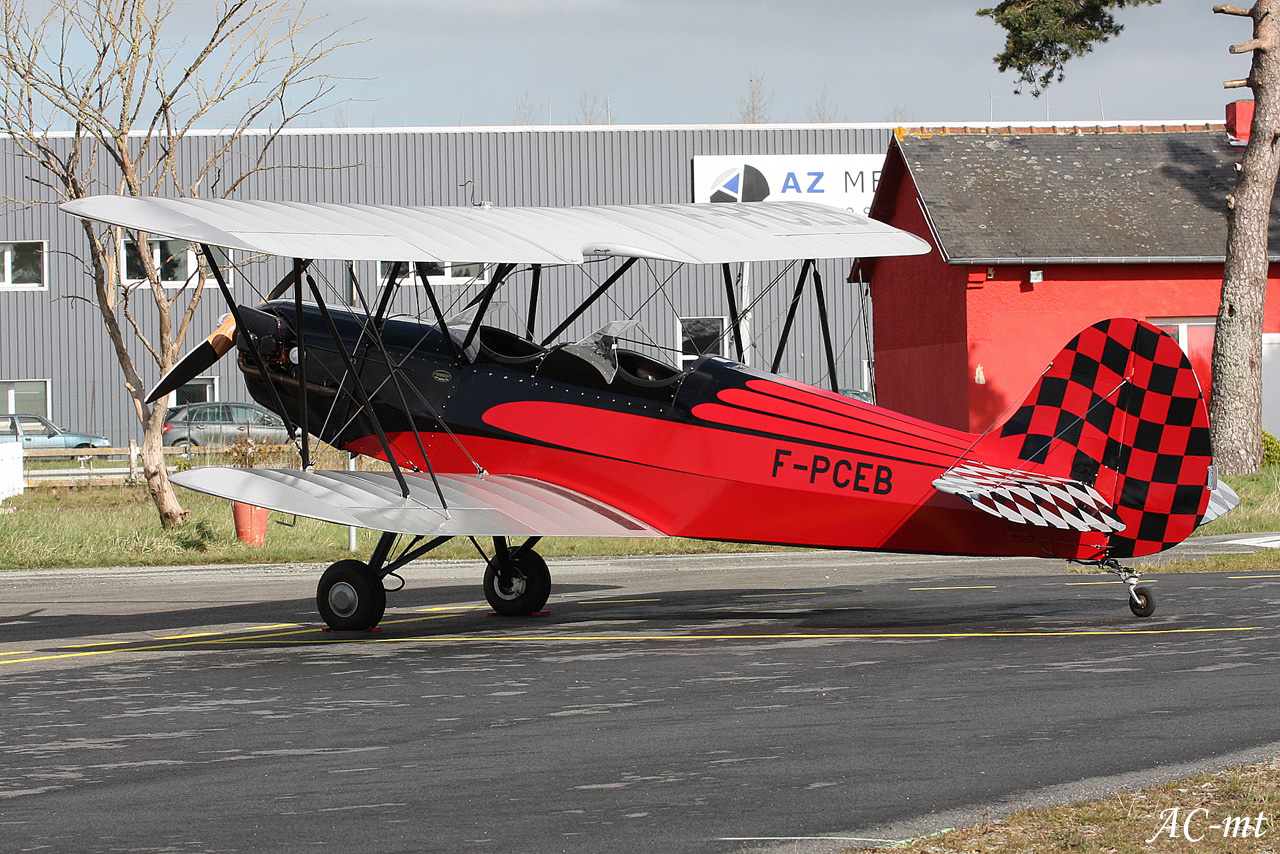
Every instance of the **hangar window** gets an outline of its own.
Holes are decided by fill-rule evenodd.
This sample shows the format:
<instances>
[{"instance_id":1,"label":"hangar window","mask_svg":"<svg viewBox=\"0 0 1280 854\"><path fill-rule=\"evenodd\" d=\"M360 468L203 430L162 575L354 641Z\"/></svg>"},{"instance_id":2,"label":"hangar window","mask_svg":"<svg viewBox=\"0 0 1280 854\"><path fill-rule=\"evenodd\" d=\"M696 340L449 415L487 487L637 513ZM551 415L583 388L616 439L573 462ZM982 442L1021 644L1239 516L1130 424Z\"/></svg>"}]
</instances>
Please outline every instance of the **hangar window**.
<instances>
[{"instance_id":1,"label":"hangar window","mask_svg":"<svg viewBox=\"0 0 1280 854\"><path fill-rule=\"evenodd\" d=\"M217 400L217 377L197 377L177 389L171 406L177 406L198 403L211 402Z\"/></svg>"},{"instance_id":2,"label":"hangar window","mask_svg":"<svg viewBox=\"0 0 1280 854\"><path fill-rule=\"evenodd\" d=\"M683 317L678 320L678 332L681 344L680 367L685 369L694 361L704 355L728 357L728 344L727 337L728 319L724 317Z\"/></svg>"},{"instance_id":3,"label":"hangar window","mask_svg":"<svg viewBox=\"0 0 1280 854\"><path fill-rule=\"evenodd\" d=\"M43 241L0 243L3 254L3 277L0 281L0 288L18 290L38 290L46 288L45 254L45 245Z\"/></svg>"},{"instance_id":4,"label":"hangar window","mask_svg":"<svg viewBox=\"0 0 1280 854\"><path fill-rule=\"evenodd\" d=\"M1183 318L1152 318L1148 321L1176 339L1187 356L1207 398L1210 387L1212 355L1216 317L1185 317Z\"/></svg>"},{"instance_id":5,"label":"hangar window","mask_svg":"<svg viewBox=\"0 0 1280 854\"><path fill-rule=\"evenodd\" d=\"M1193 317L1189 318L1153 318L1148 321L1177 340L1183 350L1194 363L1198 358L1208 361L1211 357L1216 318L1212 317Z\"/></svg>"},{"instance_id":6,"label":"hangar window","mask_svg":"<svg viewBox=\"0 0 1280 854\"><path fill-rule=\"evenodd\" d=\"M482 263L456 262L425 262L429 282L433 284L462 284L474 282L483 283L487 281L487 267ZM389 261L381 261L378 268L379 279L384 281L389 274L393 263Z\"/></svg>"},{"instance_id":7,"label":"hangar window","mask_svg":"<svg viewBox=\"0 0 1280 854\"><path fill-rule=\"evenodd\" d=\"M162 286L172 289L183 288L196 284L199 268L197 247L188 241L160 239L148 241L151 262L159 272ZM146 277L142 258L134 241L125 241L123 262L122 279L129 284L141 283ZM213 247L214 257L225 276L230 277L230 262L225 253L218 247Z\"/></svg>"},{"instance_id":8,"label":"hangar window","mask_svg":"<svg viewBox=\"0 0 1280 854\"><path fill-rule=\"evenodd\" d=\"M50 380L0 380L0 405L5 413L17 413L50 416L49 392Z\"/></svg>"}]
</instances>

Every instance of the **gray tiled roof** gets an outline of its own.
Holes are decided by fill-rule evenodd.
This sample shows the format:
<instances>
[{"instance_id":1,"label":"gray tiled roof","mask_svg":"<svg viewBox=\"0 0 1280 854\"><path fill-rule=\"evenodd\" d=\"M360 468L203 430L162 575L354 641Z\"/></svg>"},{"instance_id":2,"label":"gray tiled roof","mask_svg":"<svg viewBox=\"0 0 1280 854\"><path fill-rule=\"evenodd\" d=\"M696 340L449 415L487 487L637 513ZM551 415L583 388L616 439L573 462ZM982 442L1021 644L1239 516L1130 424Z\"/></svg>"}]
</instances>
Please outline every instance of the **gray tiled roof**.
<instances>
[{"instance_id":1,"label":"gray tiled roof","mask_svg":"<svg viewBox=\"0 0 1280 854\"><path fill-rule=\"evenodd\" d=\"M949 261L974 263L1119 260L1135 262L1170 260L1221 261L1225 250L1225 199L1235 186L1235 167L1244 149L1231 147L1220 132L1037 134L1028 135L954 134L900 138L897 142ZM1280 255L1280 241L1273 227L1271 255Z\"/></svg>"}]
</instances>

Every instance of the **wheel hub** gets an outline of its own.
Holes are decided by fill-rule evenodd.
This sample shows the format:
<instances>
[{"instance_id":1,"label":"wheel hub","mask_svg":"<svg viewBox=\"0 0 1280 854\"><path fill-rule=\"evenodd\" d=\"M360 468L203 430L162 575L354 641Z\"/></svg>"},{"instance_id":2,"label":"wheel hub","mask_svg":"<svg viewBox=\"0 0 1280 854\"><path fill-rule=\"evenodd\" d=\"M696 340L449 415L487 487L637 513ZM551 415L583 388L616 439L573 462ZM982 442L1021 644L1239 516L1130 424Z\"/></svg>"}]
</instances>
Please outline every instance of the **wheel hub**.
<instances>
[{"instance_id":1,"label":"wheel hub","mask_svg":"<svg viewBox=\"0 0 1280 854\"><path fill-rule=\"evenodd\" d=\"M345 618L352 616L358 607L359 597L353 586L346 582L338 582L331 587L328 593L328 602L330 607L337 616Z\"/></svg>"},{"instance_id":2,"label":"wheel hub","mask_svg":"<svg viewBox=\"0 0 1280 854\"><path fill-rule=\"evenodd\" d=\"M505 577L500 574L495 581L495 585L498 595L504 599L513 600L519 598L525 591L527 584L526 579L522 576L513 573Z\"/></svg>"}]
</instances>

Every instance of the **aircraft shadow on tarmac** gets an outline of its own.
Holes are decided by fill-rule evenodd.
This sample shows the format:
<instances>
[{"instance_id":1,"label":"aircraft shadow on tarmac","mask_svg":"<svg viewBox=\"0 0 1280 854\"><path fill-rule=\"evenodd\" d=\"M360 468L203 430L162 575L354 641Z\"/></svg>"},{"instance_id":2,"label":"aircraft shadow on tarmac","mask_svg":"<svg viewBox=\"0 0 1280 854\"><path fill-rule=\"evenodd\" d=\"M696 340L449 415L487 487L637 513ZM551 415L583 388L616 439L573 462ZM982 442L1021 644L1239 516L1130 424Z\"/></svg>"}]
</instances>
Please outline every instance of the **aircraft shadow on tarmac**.
<instances>
[{"instance_id":1,"label":"aircraft shadow on tarmac","mask_svg":"<svg viewBox=\"0 0 1280 854\"><path fill-rule=\"evenodd\" d=\"M543 615L523 618L501 618L488 614L473 585L418 587L391 594L384 624L375 632L326 632L326 637L356 641L483 634L542 634L559 630L587 633L595 626L612 633L629 627L645 632L768 634L805 632L960 633L1141 628L1115 598L1106 594L1049 598L1022 590L995 597L992 590L914 594L902 590L835 585L822 590L677 590L636 596L615 585L562 584ZM314 599L304 598L190 608L160 609L134 614L103 613L45 614L42 608L0 619L4 640L15 643L173 632L226 625L234 636L246 625L279 627L291 623L301 630L322 628L315 618ZM263 636L259 642L266 648L284 639ZM216 648L219 638L209 637L200 646ZM235 642L242 649L247 638Z\"/></svg>"}]
</instances>

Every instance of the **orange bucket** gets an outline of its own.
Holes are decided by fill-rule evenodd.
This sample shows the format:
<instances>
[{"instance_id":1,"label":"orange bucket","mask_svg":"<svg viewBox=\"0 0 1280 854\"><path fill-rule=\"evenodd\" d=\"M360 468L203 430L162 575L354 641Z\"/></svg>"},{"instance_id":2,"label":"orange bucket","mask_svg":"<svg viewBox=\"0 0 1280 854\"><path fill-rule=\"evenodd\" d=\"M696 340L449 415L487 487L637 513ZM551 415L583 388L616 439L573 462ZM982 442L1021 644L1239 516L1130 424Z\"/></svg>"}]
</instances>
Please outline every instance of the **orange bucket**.
<instances>
[{"instance_id":1,"label":"orange bucket","mask_svg":"<svg viewBox=\"0 0 1280 854\"><path fill-rule=\"evenodd\" d=\"M264 545L269 512L267 508L260 507L242 502L233 501L233 513L236 535L240 541L254 547L260 547Z\"/></svg>"}]
</instances>

